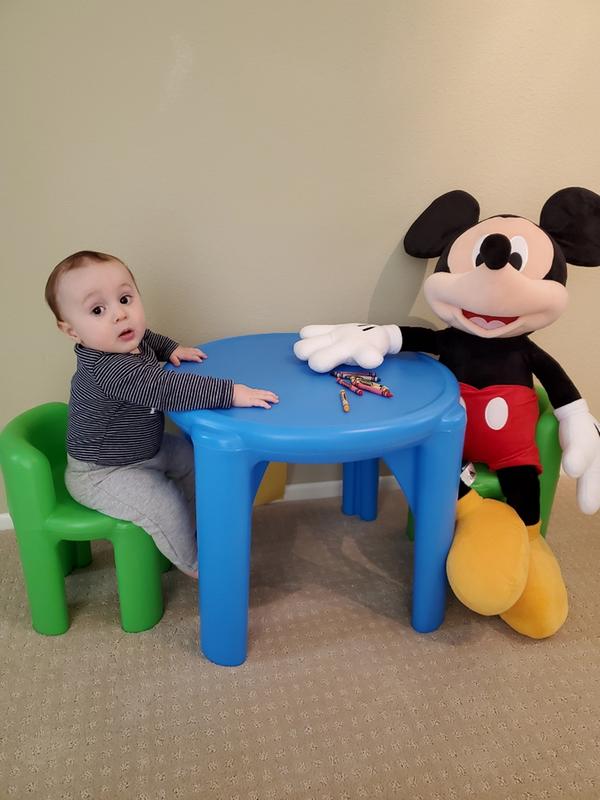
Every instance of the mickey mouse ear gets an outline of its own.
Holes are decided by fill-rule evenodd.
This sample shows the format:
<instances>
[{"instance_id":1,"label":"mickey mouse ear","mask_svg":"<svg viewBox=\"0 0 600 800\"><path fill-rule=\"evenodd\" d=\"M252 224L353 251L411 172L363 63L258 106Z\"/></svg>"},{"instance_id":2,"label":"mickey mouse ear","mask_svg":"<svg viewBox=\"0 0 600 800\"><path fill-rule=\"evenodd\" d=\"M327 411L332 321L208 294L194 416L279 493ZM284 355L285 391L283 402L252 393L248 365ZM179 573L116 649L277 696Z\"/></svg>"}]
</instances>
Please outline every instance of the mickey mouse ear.
<instances>
[{"instance_id":1,"label":"mickey mouse ear","mask_svg":"<svg viewBox=\"0 0 600 800\"><path fill-rule=\"evenodd\" d=\"M420 215L410 227L404 238L404 249L410 255L422 258L431 258L441 255L447 245L463 232L478 222L479 218L479 206L475 198L463 190L454 190L438 197Z\"/></svg>"},{"instance_id":2,"label":"mickey mouse ear","mask_svg":"<svg viewBox=\"0 0 600 800\"><path fill-rule=\"evenodd\" d=\"M579 266L600 266L600 196L591 190L578 187L570 187L558 191L547 200L542 209L540 216L540 227L552 237L561 248L568 263Z\"/></svg>"}]
</instances>

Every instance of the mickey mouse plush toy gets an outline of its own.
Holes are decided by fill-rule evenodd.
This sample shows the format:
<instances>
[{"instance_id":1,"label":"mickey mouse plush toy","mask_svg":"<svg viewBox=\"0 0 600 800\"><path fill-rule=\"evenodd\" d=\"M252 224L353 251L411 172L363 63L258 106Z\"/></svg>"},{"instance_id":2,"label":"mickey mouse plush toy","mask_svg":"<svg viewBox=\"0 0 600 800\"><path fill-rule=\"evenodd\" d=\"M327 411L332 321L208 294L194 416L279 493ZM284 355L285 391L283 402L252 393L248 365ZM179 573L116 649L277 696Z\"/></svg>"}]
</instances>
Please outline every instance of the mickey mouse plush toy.
<instances>
[{"instance_id":1,"label":"mickey mouse plush toy","mask_svg":"<svg viewBox=\"0 0 600 800\"><path fill-rule=\"evenodd\" d=\"M565 621L568 609L567 594L558 562L540 532L540 461L534 438L539 409L533 385L534 374L546 390L557 418L565 473L578 479L577 496L581 511L591 514L600 508L600 429L573 383L558 363L529 339L529 334L556 321L567 304L567 263L582 266L600 266L600 196L584 188L566 188L552 195L543 206L539 225L516 215L498 215L479 222L479 204L465 191L451 191L437 198L413 223L403 241L407 253L423 259L439 257L433 274L424 282L425 297L433 310L449 327L437 331L412 326L348 324L304 327L293 351L314 370L323 373L343 363L374 369L386 355L405 350L432 353L456 375L467 415L464 460L485 463L496 471L507 504L481 497L460 483L455 535L447 560L447 574L455 595L468 607L484 616L497 614L519 633L538 639L554 634Z\"/></svg>"}]
</instances>

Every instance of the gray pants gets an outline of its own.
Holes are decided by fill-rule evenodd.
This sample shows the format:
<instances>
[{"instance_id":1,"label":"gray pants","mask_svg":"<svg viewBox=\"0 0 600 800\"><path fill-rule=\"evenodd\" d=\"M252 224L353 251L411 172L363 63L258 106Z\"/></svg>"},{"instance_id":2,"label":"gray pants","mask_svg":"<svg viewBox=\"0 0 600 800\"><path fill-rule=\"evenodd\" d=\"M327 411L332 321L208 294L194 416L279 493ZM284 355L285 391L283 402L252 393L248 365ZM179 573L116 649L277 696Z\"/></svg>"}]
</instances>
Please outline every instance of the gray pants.
<instances>
[{"instance_id":1,"label":"gray pants","mask_svg":"<svg viewBox=\"0 0 600 800\"><path fill-rule=\"evenodd\" d=\"M195 496L193 448L187 440L165 433L160 450L153 458L125 466L106 466L80 461L69 456L65 476L66 485L72 497L83 505L119 519L130 521L144 529L153 539L159 550L176 566L187 572L196 572L197 565L194 500Z\"/></svg>"}]
</instances>

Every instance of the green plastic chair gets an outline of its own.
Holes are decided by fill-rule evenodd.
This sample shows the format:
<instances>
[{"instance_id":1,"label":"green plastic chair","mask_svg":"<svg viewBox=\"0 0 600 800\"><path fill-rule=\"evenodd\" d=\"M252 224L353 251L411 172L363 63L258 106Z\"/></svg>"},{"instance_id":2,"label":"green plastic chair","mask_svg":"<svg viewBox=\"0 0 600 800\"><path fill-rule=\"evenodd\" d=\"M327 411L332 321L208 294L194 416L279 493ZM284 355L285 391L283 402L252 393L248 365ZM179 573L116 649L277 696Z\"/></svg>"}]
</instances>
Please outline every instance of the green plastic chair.
<instances>
[{"instance_id":1,"label":"green plastic chair","mask_svg":"<svg viewBox=\"0 0 600 800\"><path fill-rule=\"evenodd\" d=\"M536 385L535 390L538 398L539 416L536 428L536 443L539 451L542 468L542 472L540 476L540 501L541 533L545 538L551 513L552 506L559 477L562 452L559 441L558 430L559 425L546 392L541 386ZM476 472L476 479L472 487L483 497L505 501L496 473L483 464L477 462L475 466ZM412 514L409 510L407 534L412 540L414 525Z\"/></svg>"},{"instance_id":2,"label":"green plastic chair","mask_svg":"<svg viewBox=\"0 0 600 800\"><path fill-rule=\"evenodd\" d=\"M87 566L91 561L90 540L109 539L113 547L120 606L121 627L128 632L139 632L153 627L161 618L164 610L160 573L169 568L170 562L159 552L150 536L140 527L84 507L71 498L65 486L67 405L63 403L47 403L25 412L9 422L0 435L0 465L3 471L9 510L16 533L33 626L37 632L49 635L62 634L70 628L64 577L75 568Z\"/></svg>"}]
</instances>

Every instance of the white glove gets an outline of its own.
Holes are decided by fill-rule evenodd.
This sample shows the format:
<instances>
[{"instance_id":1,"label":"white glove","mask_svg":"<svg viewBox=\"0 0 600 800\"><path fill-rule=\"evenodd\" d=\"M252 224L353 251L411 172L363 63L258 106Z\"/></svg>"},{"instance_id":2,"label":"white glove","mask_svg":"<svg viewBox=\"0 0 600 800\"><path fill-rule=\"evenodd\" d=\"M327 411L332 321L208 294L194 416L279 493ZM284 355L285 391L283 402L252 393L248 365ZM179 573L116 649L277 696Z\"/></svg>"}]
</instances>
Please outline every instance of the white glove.
<instances>
[{"instance_id":1,"label":"white glove","mask_svg":"<svg viewBox=\"0 0 600 800\"><path fill-rule=\"evenodd\" d=\"M600 427L589 411L586 401L579 399L556 409L554 413L559 421L559 440L563 451L562 464L563 468L568 475L577 479L577 498L580 509L587 514L594 514L600 507Z\"/></svg>"},{"instance_id":2,"label":"white glove","mask_svg":"<svg viewBox=\"0 0 600 800\"><path fill-rule=\"evenodd\" d=\"M402 337L399 327L395 325L380 326L360 323L350 323L335 325L311 325L303 327L300 332L301 340L294 343L294 353L300 360L308 360L309 367L317 372L327 372L341 364L357 365L369 369L375 368L381 364L385 355L399 353L402 343Z\"/></svg>"}]
</instances>

